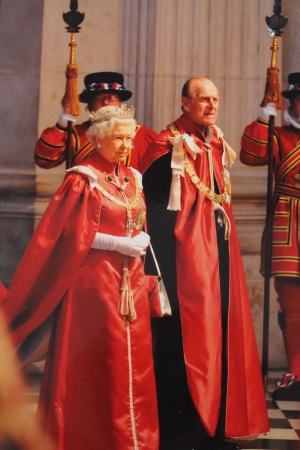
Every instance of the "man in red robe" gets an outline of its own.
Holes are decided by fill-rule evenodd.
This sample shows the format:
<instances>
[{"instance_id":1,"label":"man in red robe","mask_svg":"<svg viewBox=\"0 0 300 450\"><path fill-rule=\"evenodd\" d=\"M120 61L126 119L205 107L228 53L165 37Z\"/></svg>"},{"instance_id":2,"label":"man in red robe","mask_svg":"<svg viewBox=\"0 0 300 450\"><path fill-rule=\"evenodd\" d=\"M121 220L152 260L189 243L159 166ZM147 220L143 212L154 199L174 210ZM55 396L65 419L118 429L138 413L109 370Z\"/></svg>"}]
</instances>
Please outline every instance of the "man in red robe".
<instances>
[{"instance_id":1,"label":"man in red robe","mask_svg":"<svg viewBox=\"0 0 300 450\"><path fill-rule=\"evenodd\" d=\"M235 443L226 441L225 437L241 439L267 432L269 428L264 390L241 256L230 202L231 190L228 170L235 157L235 153L224 140L221 130L215 125L219 106L219 93L213 82L205 78L192 78L185 83L182 92L182 115L165 130L161 132L148 149L140 167L142 172L147 207L149 232L151 239L172 306L173 316L157 320L153 327L161 438L161 450L198 449L229 450L241 448Z\"/></svg>"},{"instance_id":2,"label":"man in red robe","mask_svg":"<svg viewBox=\"0 0 300 450\"><path fill-rule=\"evenodd\" d=\"M299 204L300 192L300 72L288 74L288 88L282 93L285 98L289 99L290 105L284 112L284 118L287 124L281 127L275 127L273 150L274 158L274 175L275 181L273 203L274 207L273 221L271 271L279 305L278 321L282 332L288 361L289 371L278 380L276 389L273 393L273 400L300 400L300 259L299 244L300 208ZM241 163L251 166L263 166L268 164L268 121L270 115L276 115L276 109L272 103L261 109L260 117L245 128L241 143L242 148L240 154ZM264 275L264 260L260 270Z\"/></svg>"},{"instance_id":3,"label":"man in red robe","mask_svg":"<svg viewBox=\"0 0 300 450\"><path fill-rule=\"evenodd\" d=\"M114 72L97 72L86 75L84 79L85 88L79 96L79 101L87 104L87 108L88 112L93 112L104 106L117 106L121 107L122 102L130 99L133 93L124 87L124 78L122 74ZM44 130L36 143L35 152L35 161L38 166L45 169L49 169L57 166L63 163L66 159L67 131L67 121L76 122L76 117L62 111L55 126L49 127ZM73 125L71 144L71 156L72 166L76 166L86 157L94 151L94 147L88 140L86 136L86 132L90 125L90 121L88 120L80 124ZM134 146L130 154L125 163L129 166L139 169L139 164L147 148L156 136L156 132L148 128L146 125L138 124L134 141Z\"/></svg>"}]
</instances>

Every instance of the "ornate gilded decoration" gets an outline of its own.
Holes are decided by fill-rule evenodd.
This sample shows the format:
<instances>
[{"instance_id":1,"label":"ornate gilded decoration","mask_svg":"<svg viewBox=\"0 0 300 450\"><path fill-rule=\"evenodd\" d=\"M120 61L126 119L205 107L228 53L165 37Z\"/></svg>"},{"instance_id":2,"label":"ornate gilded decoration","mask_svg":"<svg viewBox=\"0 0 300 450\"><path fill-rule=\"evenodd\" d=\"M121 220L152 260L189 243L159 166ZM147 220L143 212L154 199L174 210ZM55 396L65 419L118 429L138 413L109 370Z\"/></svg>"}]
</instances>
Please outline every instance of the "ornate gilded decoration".
<instances>
[{"instance_id":1,"label":"ornate gilded decoration","mask_svg":"<svg viewBox=\"0 0 300 450\"><path fill-rule=\"evenodd\" d=\"M136 216L134 220L130 214L130 218L128 215L128 226L127 226L130 233L135 230L139 232L141 232L143 228L145 219L145 211L141 210L140 210L136 212Z\"/></svg>"},{"instance_id":2,"label":"ornate gilded decoration","mask_svg":"<svg viewBox=\"0 0 300 450\"><path fill-rule=\"evenodd\" d=\"M128 108L126 104L123 104L122 107L113 106L103 107L99 109L95 112L93 112L89 115L89 119L92 123L94 122L98 122L107 121L113 118L124 119L130 119L134 118L135 108L132 106Z\"/></svg>"},{"instance_id":3,"label":"ornate gilded decoration","mask_svg":"<svg viewBox=\"0 0 300 450\"><path fill-rule=\"evenodd\" d=\"M298 172L297 174L293 175L293 177L295 181L295 187L299 187L298 188L300 187L300 173Z\"/></svg>"},{"instance_id":4,"label":"ornate gilded decoration","mask_svg":"<svg viewBox=\"0 0 300 450\"><path fill-rule=\"evenodd\" d=\"M184 156L185 160L185 169L189 176L192 182L199 191L204 194L207 198L216 203L228 202L229 200L228 186L227 183L224 183L224 193L222 194L217 194L215 193L206 186L199 178L196 174L192 166L189 161L186 152ZM225 182L225 180L224 171L223 176Z\"/></svg>"},{"instance_id":5,"label":"ornate gilded decoration","mask_svg":"<svg viewBox=\"0 0 300 450\"><path fill-rule=\"evenodd\" d=\"M110 194L98 183L97 184L96 186L102 194L119 205L127 209L127 210L131 210L136 207L137 203L138 204L141 193L141 190L138 184L138 181L135 173L133 171L133 174L135 182L136 193L134 201L131 203L124 202Z\"/></svg>"},{"instance_id":6,"label":"ornate gilded decoration","mask_svg":"<svg viewBox=\"0 0 300 450\"><path fill-rule=\"evenodd\" d=\"M231 193L231 186L230 175L228 171L224 165L222 175L224 183L224 194L217 194L214 192L203 183L197 175L191 164L189 160L186 152L184 152L184 166L186 171L195 187L201 192L209 199L214 202L219 204L225 202L230 203ZM177 136L181 134L173 122L166 127L171 131L173 135ZM207 143L203 143L206 150L211 148Z\"/></svg>"},{"instance_id":7,"label":"ornate gilded decoration","mask_svg":"<svg viewBox=\"0 0 300 450\"><path fill-rule=\"evenodd\" d=\"M172 134L176 136L176 135L180 135L181 134L177 128L176 127L174 123L174 122L172 123L168 125L167 124L167 129L172 132Z\"/></svg>"}]
</instances>

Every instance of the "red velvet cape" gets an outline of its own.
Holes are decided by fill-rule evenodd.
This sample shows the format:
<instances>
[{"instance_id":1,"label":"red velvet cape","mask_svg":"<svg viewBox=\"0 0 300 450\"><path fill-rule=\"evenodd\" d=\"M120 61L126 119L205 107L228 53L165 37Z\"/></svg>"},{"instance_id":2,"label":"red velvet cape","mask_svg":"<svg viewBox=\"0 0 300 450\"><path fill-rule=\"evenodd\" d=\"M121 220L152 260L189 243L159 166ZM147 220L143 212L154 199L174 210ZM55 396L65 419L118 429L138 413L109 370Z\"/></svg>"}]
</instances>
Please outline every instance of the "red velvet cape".
<instances>
[{"instance_id":1,"label":"red velvet cape","mask_svg":"<svg viewBox=\"0 0 300 450\"><path fill-rule=\"evenodd\" d=\"M189 387L192 398L203 424L210 435L214 435L218 420L221 395L221 359L222 339L218 255L214 213L212 202L196 189L185 171L185 176L181 178L181 211L178 211L174 232L176 237L177 286L181 317L184 353ZM260 434L268 431L269 427L264 390L247 289L239 245L232 210L228 204L222 203L231 221L231 233L229 241L230 263L230 289L227 349L228 373L226 420L226 428L225 433L227 437L241 437ZM172 145L168 139L172 135L169 129L161 132L147 152L141 166L142 173L161 156L172 150ZM222 154L223 150L214 128L211 142L214 171L220 193L223 193L222 166ZM203 136L198 127L184 115L174 122L180 133L186 133L193 137L199 148L203 150ZM189 159L200 179L206 186L210 186L208 159L206 151L201 151L195 160Z\"/></svg>"},{"instance_id":2,"label":"red velvet cape","mask_svg":"<svg viewBox=\"0 0 300 450\"><path fill-rule=\"evenodd\" d=\"M72 172L66 178L50 203L38 226L13 279L2 308L11 327L12 338L16 344L21 341L35 329L55 310L54 323L46 363L39 405L39 411L59 450L81 450L85 448L97 450L112 448L121 450L144 449L158 450L158 424L150 324L150 313L141 258L129 258L129 267L137 319L130 323L119 312L120 291L124 261L123 255L117 252L91 249L96 231L121 236L126 234L126 209L103 195L96 187L92 188L86 176ZM106 181L105 176L112 172L112 165L95 153L83 163L95 172L99 182L110 194L123 200L117 188ZM125 191L131 203L135 197L136 187L131 169L121 166L120 177L126 176L131 180ZM145 209L143 196L140 196L139 202L132 211L132 217Z\"/></svg>"}]
</instances>

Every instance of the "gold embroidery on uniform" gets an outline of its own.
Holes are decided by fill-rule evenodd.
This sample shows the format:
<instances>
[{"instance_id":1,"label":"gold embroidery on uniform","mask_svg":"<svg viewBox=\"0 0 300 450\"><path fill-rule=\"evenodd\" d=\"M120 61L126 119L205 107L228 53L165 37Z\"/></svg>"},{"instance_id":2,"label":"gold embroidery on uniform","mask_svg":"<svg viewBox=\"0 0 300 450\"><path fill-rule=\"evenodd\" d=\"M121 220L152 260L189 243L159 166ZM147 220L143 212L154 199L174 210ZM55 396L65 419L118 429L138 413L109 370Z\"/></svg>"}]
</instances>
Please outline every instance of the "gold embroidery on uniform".
<instances>
[{"instance_id":1,"label":"gold embroidery on uniform","mask_svg":"<svg viewBox=\"0 0 300 450\"><path fill-rule=\"evenodd\" d=\"M299 188L300 186L300 174L298 171L298 173L293 175L293 177L295 181L295 187Z\"/></svg>"}]
</instances>

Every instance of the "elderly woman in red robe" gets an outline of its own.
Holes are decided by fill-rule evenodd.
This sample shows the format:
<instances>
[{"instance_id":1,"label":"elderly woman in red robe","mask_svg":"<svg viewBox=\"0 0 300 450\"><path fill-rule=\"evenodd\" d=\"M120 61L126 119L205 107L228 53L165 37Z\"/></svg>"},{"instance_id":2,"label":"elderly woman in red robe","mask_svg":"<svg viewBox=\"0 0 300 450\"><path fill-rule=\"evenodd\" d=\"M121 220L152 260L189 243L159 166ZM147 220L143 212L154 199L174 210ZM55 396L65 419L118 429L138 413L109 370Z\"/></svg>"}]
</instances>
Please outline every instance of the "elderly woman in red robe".
<instances>
[{"instance_id":1,"label":"elderly woman in red robe","mask_svg":"<svg viewBox=\"0 0 300 450\"><path fill-rule=\"evenodd\" d=\"M10 326L11 336L15 344L20 343L53 313L54 317L38 408L38 415L53 438L58 450L106 449L123 450L158 450L158 426L156 396L152 354L149 307L141 256L149 243L149 236L142 231L145 215L145 208L140 175L137 171L122 164L132 146L136 125L133 108L107 106L90 115L91 126L86 134L97 149L79 165L68 170L65 179L46 210L31 240L13 279L2 307Z\"/></svg>"}]
</instances>

